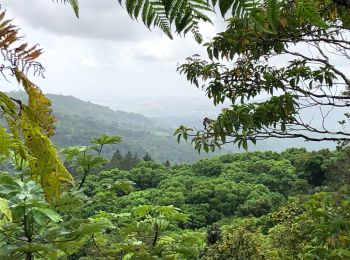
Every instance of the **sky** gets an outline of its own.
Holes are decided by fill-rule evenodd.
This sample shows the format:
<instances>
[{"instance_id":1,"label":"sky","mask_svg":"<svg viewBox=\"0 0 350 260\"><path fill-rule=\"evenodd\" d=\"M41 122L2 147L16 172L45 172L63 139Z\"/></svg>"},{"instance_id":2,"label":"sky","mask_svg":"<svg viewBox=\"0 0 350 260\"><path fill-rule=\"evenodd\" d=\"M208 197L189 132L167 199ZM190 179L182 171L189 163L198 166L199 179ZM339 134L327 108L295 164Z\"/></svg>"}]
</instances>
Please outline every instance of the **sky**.
<instances>
[{"instance_id":1,"label":"sky","mask_svg":"<svg viewBox=\"0 0 350 260\"><path fill-rule=\"evenodd\" d=\"M44 52L39 60L46 68L45 79L37 78L30 78L46 93L71 95L90 101L106 100L110 103L114 99L122 99L156 97L190 97L204 98L205 94L188 83L183 75L179 75L176 71L177 64L183 62L185 58L197 54L205 54L205 49L196 43L190 35L185 38L177 36L172 41L158 29L149 30L140 22L133 21L116 0L86 0L80 1L80 18L77 19L69 5L58 4L51 0L1 0L2 8L7 10L7 18L14 18L13 23L21 28L20 34L26 37L26 41L32 44L39 43ZM211 37L220 29L208 24L202 24L201 31L207 40ZM3 82L3 89L8 90L20 89L17 84L8 84ZM223 23L213 22L219 26Z\"/></svg>"}]
</instances>

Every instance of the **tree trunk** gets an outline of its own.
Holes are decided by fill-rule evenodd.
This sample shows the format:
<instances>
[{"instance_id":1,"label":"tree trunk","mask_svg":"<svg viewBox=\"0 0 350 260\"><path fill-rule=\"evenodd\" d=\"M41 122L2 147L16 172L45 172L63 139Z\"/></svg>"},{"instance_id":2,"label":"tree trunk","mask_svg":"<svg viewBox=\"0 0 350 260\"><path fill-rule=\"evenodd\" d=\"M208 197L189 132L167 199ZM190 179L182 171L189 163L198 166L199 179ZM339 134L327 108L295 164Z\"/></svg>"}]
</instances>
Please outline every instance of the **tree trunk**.
<instances>
[{"instance_id":1,"label":"tree trunk","mask_svg":"<svg viewBox=\"0 0 350 260\"><path fill-rule=\"evenodd\" d=\"M34 258L33 257L33 253L31 252L26 252L25 255L25 260L33 260Z\"/></svg>"}]
</instances>

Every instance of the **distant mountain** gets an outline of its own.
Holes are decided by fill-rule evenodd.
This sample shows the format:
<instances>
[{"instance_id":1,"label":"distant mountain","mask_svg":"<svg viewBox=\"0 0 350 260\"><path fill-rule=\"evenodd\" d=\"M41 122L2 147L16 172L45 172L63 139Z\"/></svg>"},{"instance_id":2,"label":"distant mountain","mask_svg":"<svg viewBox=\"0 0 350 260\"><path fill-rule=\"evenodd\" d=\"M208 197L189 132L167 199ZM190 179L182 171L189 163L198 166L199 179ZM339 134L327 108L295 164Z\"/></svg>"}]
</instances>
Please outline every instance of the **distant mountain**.
<instances>
[{"instance_id":1,"label":"distant mountain","mask_svg":"<svg viewBox=\"0 0 350 260\"><path fill-rule=\"evenodd\" d=\"M169 160L174 163L183 162L191 162L205 155L199 155L189 143L182 143L178 144L176 140L173 136L173 130L166 127L160 127L157 121L137 113L129 113L117 110L117 112L107 107L80 100L74 97L70 96L47 94L52 102L53 111L57 118L56 127L56 135L52 137L53 142L60 147L64 147L76 145L88 145L91 138L102 134L119 135L123 137L123 142L112 148L107 148L106 152L110 155L118 148L123 154L130 150L133 153L137 153L141 158L147 151L155 160L164 161ZM12 97L25 101L26 96L23 91L9 92Z\"/></svg>"},{"instance_id":2,"label":"distant mountain","mask_svg":"<svg viewBox=\"0 0 350 260\"><path fill-rule=\"evenodd\" d=\"M126 127L136 127L154 128L157 122L138 113L130 113L118 110L113 110L106 106L99 105L86 101L81 100L72 96L59 95L51 94L47 94L48 98L52 101L52 107L54 112L63 115L68 115L72 116L76 115L80 117L91 117L97 120L104 120L122 125ZM24 100L26 96L23 91L14 91L9 93L12 97Z\"/></svg>"},{"instance_id":3,"label":"distant mountain","mask_svg":"<svg viewBox=\"0 0 350 260\"><path fill-rule=\"evenodd\" d=\"M52 138L55 144L61 147L65 147L75 145L88 145L91 138L102 134L119 135L123 137L124 141L116 147L105 151L110 155L118 148L123 154L130 150L132 152L142 156L148 151L153 158L159 161L164 161L169 160L174 163L195 161L202 157L211 157L218 153L212 154L203 153L199 155L189 143L183 143L178 144L176 140L173 136L174 129L182 124L192 127L201 127L203 116L213 116L218 112L218 108L212 109L208 103L207 106L198 99L194 99L192 108L189 99L165 98L162 103L159 99L135 100L129 100L130 104L127 106L135 107L134 112L130 113L119 110L114 110L106 106L99 105L70 96L47 94L53 103L53 110L57 118L56 129L56 135ZM335 143L319 142L306 142L301 139L271 139L261 141L255 146L251 144L249 150L253 151L258 150L265 150L282 151L290 147L304 147L310 150L317 150L325 148L335 148ZM219 153L242 152L233 144L226 144ZM8 93L13 97L24 100L26 95L22 91ZM140 111L142 106L144 106L144 112L149 115L153 115L151 118L135 112ZM307 115L311 118L317 111L309 110ZM176 113L176 104L180 112ZM338 119L339 115L331 115ZM123 103L116 100L119 105Z\"/></svg>"},{"instance_id":4,"label":"distant mountain","mask_svg":"<svg viewBox=\"0 0 350 260\"><path fill-rule=\"evenodd\" d=\"M142 114L152 118L157 121L159 126L174 129L183 124L189 127L203 128L202 122L204 117L215 118L222 108L230 104L226 104L215 107L210 99L204 98L183 97L185 98L174 97L125 99L112 100L105 96L104 99L96 99L96 102L105 104L113 108L136 112L142 112ZM335 149L335 143L329 142L307 142L302 139L269 139L260 141L255 147L252 143L249 148L251 150L265 150L282 151L290 147L304 147L309 150L317 150L327 148ZM328 111L325 109L321 113L319 107L311 107L303 110L303 117L306 122L312 122L312 125L318 128L322 128L322 120L320 120L322 113L327 114L329 112L329 118L332 118L332 125L327 125L327 128L334 130L339 130L339 125L333 123L344 119L343 115L346 110L340 110ZM225 152L238 152L236 145L228 144L222 147Z\"/></svg>"}]
</instances>

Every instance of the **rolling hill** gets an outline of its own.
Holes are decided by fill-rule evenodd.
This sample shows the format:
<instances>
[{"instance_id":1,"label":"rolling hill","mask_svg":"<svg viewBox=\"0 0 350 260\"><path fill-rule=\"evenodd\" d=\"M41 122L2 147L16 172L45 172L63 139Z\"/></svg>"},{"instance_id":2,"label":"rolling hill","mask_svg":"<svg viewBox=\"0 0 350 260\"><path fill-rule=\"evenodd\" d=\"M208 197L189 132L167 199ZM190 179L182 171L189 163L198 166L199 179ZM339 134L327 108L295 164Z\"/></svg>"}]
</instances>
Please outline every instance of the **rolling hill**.
<instances>
[{"instance_id":1,"label":"rolling hill","mask_svg":"<svg viewBox=\"0 0 350 260\"><path fill-rule=\"evenodd\" d=\"M182 123L191 127L194 125L200 127L201 123L199 105L197 107L197 113L193 114L184 112L184 107L192 112L189 101L173 100L173 104L177 103L180 108L178 115L173 110L167 111L167 104L162 104L162 102L156 102L152 107L157 107L157 111L160 111L162 106L164 106L161 116L147 117L139 113L131 113L118 110L114 110L106 106L99 105L70 96L46 94L52 101L53 111L57 118L56 127L56 134L52 139L57 146L64 147L76 145L88 145L91 138L102 134L117 135L121 135L124 141L116 147L106 149L106 153L110 155L117 149L126 154L129 150L133 153L137 153L141 158L147 151L155 159L159 161L164 161L168 160L173 163L188 162L192 162L203 157L210 157L220 153L241 152L235 145L230 144L223 146L222 150L212 154L198 154L189 143L181 143L179 145L173 136L174 128ZM290 147L304 147L310 150L317 150L325 148L335 148L335 143L319 142L306 142L301 139L286 140L275 140L271 139L259 142L256 146L251 145L249 148L251 151L264 150L282 151ZM13 97L25 101L25 93L20 91L8 93ZM132 103L128 106L140 107L140 103L134 100L137 104ZM146 104L145 111L149 110Z\"/></svg>"}]
</instances>

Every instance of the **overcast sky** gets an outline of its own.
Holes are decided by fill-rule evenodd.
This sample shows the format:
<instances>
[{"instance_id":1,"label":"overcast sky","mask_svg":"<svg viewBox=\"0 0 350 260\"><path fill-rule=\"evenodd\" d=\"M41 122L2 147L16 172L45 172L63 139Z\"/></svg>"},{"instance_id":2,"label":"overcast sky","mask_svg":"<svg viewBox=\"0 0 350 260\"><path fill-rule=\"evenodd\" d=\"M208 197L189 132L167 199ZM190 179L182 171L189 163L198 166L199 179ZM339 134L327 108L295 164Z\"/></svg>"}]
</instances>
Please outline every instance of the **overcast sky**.
<instances>
[{"instance_id":1,"label":"overcast sky","mask_svg":"<svg viewBox=\"0 0 350 260\"><path fill-rule=\"evenodd\" d=\"M120 7L117 0L86 0L80 1L80 20L75 17L70 7L55 3L50 0L1 0L2 8L7 10L7 18L14 18L14 23L21 27L21 32L31 44L39 43L45 51L40 60L46 69L46 79L35 78L34 82L46 93L57 93L73 95L86 100L96 100L120 98L161 97L161 96L194 97L204 96L204 93L194 88L180 75L176 71L176 65L187 57L204 51L189 35L186 39L177 37L172 41L155 28L151 33L143 24L131 20L124 9ZM207 37L212 37L217 29L208 24L201 26L203 34ZM18 85L13 84L6 89L18 89Z\"/></svg>"}]
</instances>

